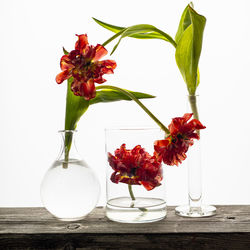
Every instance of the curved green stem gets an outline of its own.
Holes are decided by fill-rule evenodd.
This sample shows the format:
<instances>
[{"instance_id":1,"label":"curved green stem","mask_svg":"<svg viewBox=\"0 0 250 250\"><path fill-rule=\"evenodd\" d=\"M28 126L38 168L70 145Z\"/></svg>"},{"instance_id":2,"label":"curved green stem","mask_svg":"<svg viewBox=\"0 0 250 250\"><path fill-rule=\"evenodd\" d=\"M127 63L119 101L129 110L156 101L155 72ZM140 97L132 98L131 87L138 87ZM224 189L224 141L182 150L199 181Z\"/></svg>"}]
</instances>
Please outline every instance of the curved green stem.
<instances>
[{"instance_id":1,"label":"curved green stem","mask_svg":"<svg viewBox=\"0 0 250 250\"><path fill-rule=\"evenodd\" d=\"M197 106L197 102L196 95L189 95L188 98L191 108L193 114L193 118L199 120L199 115ZM196 131L198 135L200 135L200 131L198 130Z\"/></svg>"},{"instance_id":2,"label":"curved green stem","mask_svg":"<svg viewBox=\"0 0 250 250\"><path fill-rule=\"evenodd\" d=\"M136 200L132 190L132 185L130 184L128 184L128 188L130 196L133 202L134 201ZM145 208L137 208L143 212L146 212L148 210ZM131 206L132 209L134 207L134 203L132 203Z\"/></svg>"},{"instance_id":3,"label":"curved green stem","mask_svg":"<svg viewBox=\"0 0 250 250\"><path fill-rule=\"evenodd\" d=\"M128 188L131 199L134 201L135 199L132 189L132 185L130 184L128 184Z\"/></svg>"},{"instance_id":4,"label":"curved green stem","mask_svg":"<svg viewBox=\"0 0 250 250\"><path fill-rule=\"evenodd\" d=\"M133 100L149 115L158 125L166 134L170 134L170 131L150 112L135 96L131 93L125 90L118 87L107 85L104 85L96 87L97 91L99 89L112 89L120 92L127 96Z\"/></svg>"},{"instance_id":5,"label":"curved green stem","mask_svg":"<svg viewBox=\"0 0 250 250\"><path fill-rule=\"evenodd\" d=\"M102 44L102 46L105 46L119 36L125 31L123 30L121 30L121 31L117 33Z\"/></svg>"},{"instance_id":6,"label":"curved green stem","mask_svg":"<svg viewBox=\"0 0 250 250\"><path fill-rule=\"evenodd\" d=\"M167 38L167 39L176 49L177 45L177 44L171 36L164 32L156 28L155 30L162 35Z\"/></svg>"},{"instance_id":7,"label":"curved green stem","mask_svg":"<svg viewBox=\"0 0 250 250\"><path fill-rule=\"evenodd\" d=\"M199 120L199 116L198 112L197 103L196 96L194 95L189 95L188 97L192 112L193 112L193 118L197 119L198 120Z\"/></svg>"}]
</instances>

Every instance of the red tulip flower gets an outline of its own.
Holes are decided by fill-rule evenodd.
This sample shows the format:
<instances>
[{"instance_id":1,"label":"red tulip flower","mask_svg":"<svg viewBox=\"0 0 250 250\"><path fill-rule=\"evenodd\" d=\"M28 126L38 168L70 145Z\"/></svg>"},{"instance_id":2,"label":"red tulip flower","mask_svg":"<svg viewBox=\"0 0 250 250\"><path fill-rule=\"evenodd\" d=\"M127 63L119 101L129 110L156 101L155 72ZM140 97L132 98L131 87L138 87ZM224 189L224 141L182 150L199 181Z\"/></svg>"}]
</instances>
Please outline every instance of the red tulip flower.
<instances>
[{"instance_id":1,"label":"red tulip flower","mask_svg":"<svg viewBox=\"0 0 250 250\"><path fill-rule=\"evenodd\" d=\"M132 185L143 185L148 191L151 190L157 186L161 185L160 183L162 179L162 169L161 162L159 162L155 156L152 156L148 153L139 145L136 146L131 150L126 149L126 145L122 143L121 147L115 150L115 154L108 153L108 161L110 165L114 171L111 177L111 181L115 183L119 183L120 182Z\"/></svg>"},{"instance_id":2,"label":"red tulip flower","mask_svg":"<svg viewBox=\"0 0 250 250\"><path fill-rule=\"evenodd\" d=\"M200 121L196 119L192 119L189 123L188 120L192 117L193 113L188 113L181 117L173 118L171 123L168 128L169 128L170 134L163 140L159 140L155 141L154 147L155 151L155 155L159 158L162 159L165 164L170 165L174 165L178 166L179 163L186 159L186 153L189 147L193 145L194 142L193 139L199 139L199 136L196 131L201 129L205 129L206 127L202 125Z\"/></svg>"},{"instance_id":3,"label":"red tulip flower","mask_svg":"<svg viewBox=\"0 0 250 250\"><path fill-rule=\"evenodd\" d=\"M74 79L71 85L71 89L76 96L81 96L88 100L94 98L96 94L95 83L99 83L100 84L106 81L102 76L105 74L111 74L116 67L116 62L112 60L99 61L99 59L106 55L108 52L102 45L98 44L94 47L88 43L87 34L83 35L78 35L78 40L75 45L75 50L73 50L68 54L61 57L60 66L63 71L56 76L56 81L59 85L65 80L73 77Z\"/></svg>"}]
</instances>

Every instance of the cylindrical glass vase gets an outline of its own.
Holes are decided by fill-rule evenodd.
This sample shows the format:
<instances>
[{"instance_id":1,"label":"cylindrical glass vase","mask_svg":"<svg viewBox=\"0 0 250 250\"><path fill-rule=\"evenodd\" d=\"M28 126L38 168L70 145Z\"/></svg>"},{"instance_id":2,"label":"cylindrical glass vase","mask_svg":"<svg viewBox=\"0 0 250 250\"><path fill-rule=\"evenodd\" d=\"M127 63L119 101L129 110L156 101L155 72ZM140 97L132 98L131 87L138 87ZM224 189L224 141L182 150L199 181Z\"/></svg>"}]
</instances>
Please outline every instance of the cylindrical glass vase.
<instances>
[{"instance_id":1,"label":"cylindrical glass vase","mask_svg":"<svg viewBox=\"0 0 250 250\"><path fill-rule=\"evenodd\" d=\"M126 128L122 129L106 129L106 147L107 159L106 196L107 200L106 209L106 215L110 220L125 223L143 223L157 221L163 219L167 215L166 204L166 193L165 180L162 166L153 154L154 150L154 141L163 137L164 133L158 128Z\"/></svg>"},{"instance_id":2,"label":"cylindrical glass vase","mask_svg":"<svg viewBox=\"0 0 250 250\"><path fill-rule=\"evenodd\" d=\"M47 210L58 219L66 221L74 221L82 219L94 209L98 201L100 192L100 187L98 179L93 171L84 160L82 160L77 151L74 140L76 131L72 130L62 130L64 131L59 131L62 137L62 143L59 155L57 159L47 171L41 183L41 200Z\"/></svg>"},{"instance_id":3,"label":"cylindrical glass vase","mask_svg":"<svg viewBox=\"0 0 250 250\"><path fill-rule=\"evenodd\" d=\"M189 149L187 153L188 173L188 204L176 207L176 214L181 216L188 217L206 217L211 216L216 214L216 209L214 206L202 204L202 175L201 152L201 144L202 136L200 136L200 131L197 131L200 137L200 140L194 140L194 144ZM193 118L199 120L199 95L188 95L187 107L188 113L193 113ZM201 122L203 123L203 119Z\"/></svg>"}]
</instances>

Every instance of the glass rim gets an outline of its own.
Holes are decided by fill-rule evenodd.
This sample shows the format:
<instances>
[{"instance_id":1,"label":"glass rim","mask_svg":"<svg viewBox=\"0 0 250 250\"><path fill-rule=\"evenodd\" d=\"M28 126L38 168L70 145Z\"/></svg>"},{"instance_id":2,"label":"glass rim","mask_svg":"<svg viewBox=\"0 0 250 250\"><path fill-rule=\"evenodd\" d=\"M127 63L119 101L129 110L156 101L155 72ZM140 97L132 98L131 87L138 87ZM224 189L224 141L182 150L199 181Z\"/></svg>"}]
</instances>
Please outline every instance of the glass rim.
<instances>
[{"instance_id":1,"label":"glass rim","mask_svg":"<svg viewBox=\"0 0 250 250\"><path fill-rule=\"evenodd\" d=\"M199 94L191 95L188 94L187 96L190 97L199 97Z\"/></svg>"},{"instance_id":2,"label":"glass rim","mask_svg":"<svg viewBox=\"0 0 250 250\"><path fill-rule=\"evenodd\" d=\"M109 126L111 127L107 127L103 130L105 130L105 132L112 131L131 131L146 130L161 130L161 128L159 127L153 127L147 126L149 127L144 126L146 127L134 126L135 127L131 126L120 126L122 127L116 126Z\"/></svg>"},{"instance_id":3,"label":"glass rim","mask_svg":"<svg viewBox=\"0 0 250 250\"><path fill-rule=\"evenodd\" d=\"M77 130L58 130L58 133L72 133L79 132Z\"/></svg>"}]
</instances>

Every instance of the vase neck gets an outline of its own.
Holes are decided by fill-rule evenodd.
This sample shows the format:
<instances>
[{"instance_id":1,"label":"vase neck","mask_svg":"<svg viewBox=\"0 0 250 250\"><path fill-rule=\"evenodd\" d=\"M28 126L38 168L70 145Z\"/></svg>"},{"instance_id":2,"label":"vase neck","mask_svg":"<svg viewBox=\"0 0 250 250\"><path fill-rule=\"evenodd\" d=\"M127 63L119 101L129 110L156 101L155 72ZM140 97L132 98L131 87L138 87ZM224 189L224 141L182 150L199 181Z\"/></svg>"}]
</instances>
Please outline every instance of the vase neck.
<instances>
[{"instance_id":1,"label":"vase neck","mask_svg":"<svg viewBox=\"0 0 250 250\"><path fill-rule=\"evenodd\" d=\"M81 158L76 147L75 142L75 138L77 131L75 130L62 130L58 132L61 134L62 141L61 139L61 149L57 160L62 161L72 161L81 160Z\"/></svg>"}]
</instances>

